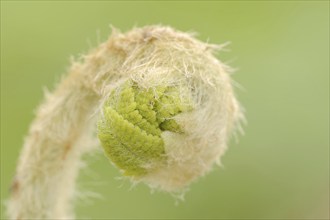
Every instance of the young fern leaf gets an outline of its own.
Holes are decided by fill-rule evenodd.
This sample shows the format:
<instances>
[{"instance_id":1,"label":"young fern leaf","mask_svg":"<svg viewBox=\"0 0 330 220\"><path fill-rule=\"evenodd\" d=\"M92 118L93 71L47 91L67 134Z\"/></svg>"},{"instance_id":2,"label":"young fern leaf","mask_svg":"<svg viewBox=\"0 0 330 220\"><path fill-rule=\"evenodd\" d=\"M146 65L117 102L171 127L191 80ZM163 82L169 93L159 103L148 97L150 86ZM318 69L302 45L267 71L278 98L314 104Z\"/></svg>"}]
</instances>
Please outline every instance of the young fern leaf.
<instances>
[{"instance_id":1,"label":"young fern leaf","mask_svg":"<svg viewBox=\"0 0 330 220\"><path fill-rule=\"evenodd\" d=\"M219 47L198 41L189 34L177 31L169 27L155 26L134 29L126 34L122 34L115 30L107 41L73 64L66 78L63 79L52 94L48 94L44 103L40 106L32 123L20 156L8 204L8 214L11 219L61 219L74 218L72 204L76 180L82 155L93 150L93 144L96 139L93 131L97 128L97 136L107 156L123 173L134 181L144 182L151 187L170 192L182 190L199 177L210 171L214 164L219 161L226 149L229 138L243 117L241 110L234 94L228 69L212 53Z\"/></svg>"}]
</instances>

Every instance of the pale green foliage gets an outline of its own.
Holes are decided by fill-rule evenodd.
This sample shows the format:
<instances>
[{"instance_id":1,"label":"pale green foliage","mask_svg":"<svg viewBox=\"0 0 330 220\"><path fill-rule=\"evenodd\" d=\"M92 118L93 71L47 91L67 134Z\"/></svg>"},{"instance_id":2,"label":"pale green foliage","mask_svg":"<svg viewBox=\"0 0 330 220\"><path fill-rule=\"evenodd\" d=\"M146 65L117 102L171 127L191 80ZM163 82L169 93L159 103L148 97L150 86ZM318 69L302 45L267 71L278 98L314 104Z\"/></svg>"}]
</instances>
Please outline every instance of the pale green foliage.
<instances>
[{"instance_id":1,"label":"pale green foliage","mask_svg":"<svg viewBox=\"0 0 330 220\"><path fill-rule=\"evenodd\" d=\"M135 83L129 80L118 88L112 91L104 105L103 110L103 117L99 120L98 127L98 135L107 156L120 168L125 171L123 175L134 176L145 175L149 171L156 169L165 163L166 159L164 148L164 142L161 136L162 131L170 131L180 133L182 132L180 126L174 121L173 117L182 112L188 111L191 108L187 100L181 101L178 90L175 86L167 87L159 86L147 89L141 88Z\"/></svg>"}]
</instances>

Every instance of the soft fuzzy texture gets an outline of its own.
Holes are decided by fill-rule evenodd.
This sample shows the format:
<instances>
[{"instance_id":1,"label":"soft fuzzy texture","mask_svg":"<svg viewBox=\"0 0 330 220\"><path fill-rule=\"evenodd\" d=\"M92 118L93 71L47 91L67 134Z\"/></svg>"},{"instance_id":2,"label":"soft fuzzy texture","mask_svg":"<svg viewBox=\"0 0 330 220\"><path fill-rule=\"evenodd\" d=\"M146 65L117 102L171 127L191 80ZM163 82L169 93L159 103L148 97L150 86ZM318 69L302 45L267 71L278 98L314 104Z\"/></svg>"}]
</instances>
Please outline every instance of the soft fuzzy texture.
<instances>
[{"instance_id":1,"label":"soft fuzzy texture","mask_svg":"<svg viewBox=\"0 0 330 220\"><path fill-rule=\"evenodd\" d=\"M54 93L46 96L46 100L40 107L32 124L21 154L12 189L12 194L8 204L9 218L14 219L38 218L43 219L55 219L74 218L71 205L82 154L92 150L91 143L96 140L92 132L96 127L96 120L103 115L102 107L113 90L128 80L133 80L140 88L151 89L159 86L168 87L175 86L183 97L191 97L193 110L179 114L173 117L185 133L178 133L164 130L160 135L164 142L164 149L166 156L166 163L160 168L131 179L135 181L143 181L152 187L167 191L176 191L182 189L195 179L209 171L225 152L229 138L243 116L238 103L234 95L228 68L215 58L213 53L219 47L198 41L189 34L176 31L169 27L152 26L137 28L123 35L115 30L107 41L72 65L68 75L58 86Z\"/></svg>"}]
</instances>

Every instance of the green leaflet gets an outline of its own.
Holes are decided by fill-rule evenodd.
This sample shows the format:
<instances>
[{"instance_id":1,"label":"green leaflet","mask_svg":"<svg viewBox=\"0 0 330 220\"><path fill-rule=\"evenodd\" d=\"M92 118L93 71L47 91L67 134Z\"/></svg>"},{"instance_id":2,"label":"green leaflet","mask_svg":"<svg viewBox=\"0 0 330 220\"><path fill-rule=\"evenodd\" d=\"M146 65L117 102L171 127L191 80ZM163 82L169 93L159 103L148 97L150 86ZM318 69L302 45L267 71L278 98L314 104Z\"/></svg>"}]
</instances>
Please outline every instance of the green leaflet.
<instances>
[{"instance_id":1,"label":"green leaflet","mask_svg":"<svg viewBox=\"0 0 330 220\"><path fill-rule=\"evenodd\" d=\"M162 131L167 131L183 133L180 127L172 117L178 114L190 110L191 106L187 100L181 100L178 87L165 87L159 86L154 88L146 89L141 88L135 83L129 80L118 88L113 90L103 107L103 115L98 123L98 136L106 154L112 161L117 166L124 171L124 175L133 176L138 176L146 174L148 170L153 169L166 158L164 150L164 143L161 135Z\"/></svg>"}]
</instances>

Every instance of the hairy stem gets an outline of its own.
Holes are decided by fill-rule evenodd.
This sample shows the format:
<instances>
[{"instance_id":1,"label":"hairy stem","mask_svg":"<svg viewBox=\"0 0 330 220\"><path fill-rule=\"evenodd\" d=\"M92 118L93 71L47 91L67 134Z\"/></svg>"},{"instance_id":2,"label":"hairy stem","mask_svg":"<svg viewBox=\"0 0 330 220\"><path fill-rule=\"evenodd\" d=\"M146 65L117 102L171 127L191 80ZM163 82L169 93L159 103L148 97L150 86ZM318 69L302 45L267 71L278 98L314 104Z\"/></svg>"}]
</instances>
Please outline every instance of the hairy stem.
<instances>
[{"instance_id":1,"label":"hairy stem","mask_svg":"<svg viewBox=\"0 0 330 220\"><path fill-rule=\"evenodd\" d=\"M125 75L117 76L117 68L123 63L124 55L119 53L115 43L120 40L114 32L109 40L99 46L95 49L72 64L68 75L62 80L53 93L46 95L46 99L36 113L36 117L31 125L20 156L11 189L11 196L8 202L8 216L12 219L74 219L73 200L75 192L75 182L80 168L82 155L92 150L95 143L95 135L93 131L96 127L96 114L100 107L100 101L108 92L109 85Z\"/></svg>"},{"instance_id":2,"label":"hairy stem","mask_svg":"<svg viewBox=\"0 0 330 220\"><path fill-rule=\"evenodd\" d=\"M9 204L9 214L12 219L16 219L37 218L41 219L50 218L57 219L73 217L70 203L73 197L75 180L78 173L80 158L82 153L90 149L86 140L86 136L92 135L86 132L94 120L90 115L96 105L99 96L86 87L78 80L73 72L68 78L61 83L53 95L48 96L46 102L39 108L36 118L31 125L28 137L26 139L12 187L12 195Z\"/></svg>"}]
</instances>

